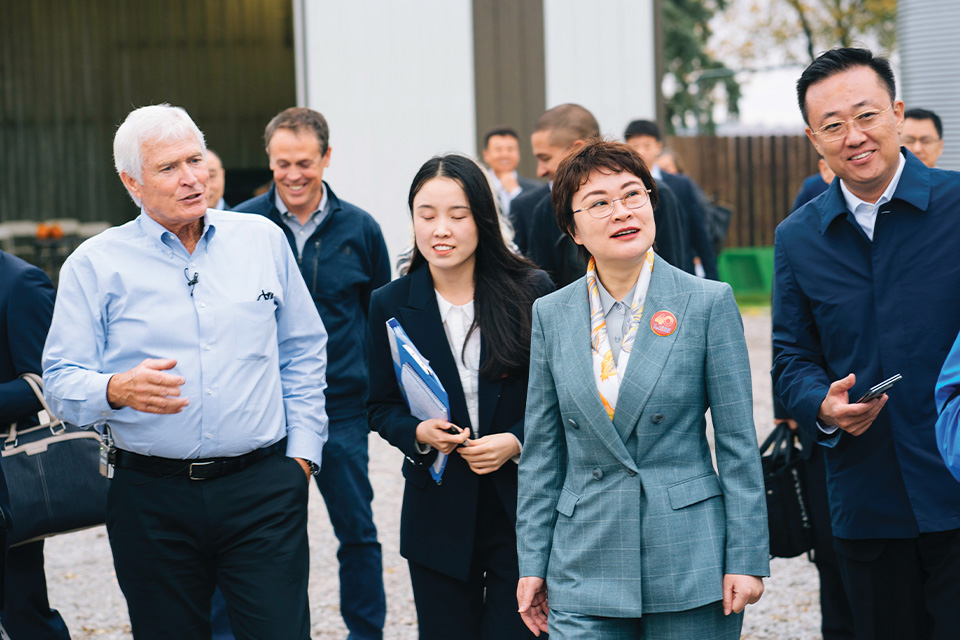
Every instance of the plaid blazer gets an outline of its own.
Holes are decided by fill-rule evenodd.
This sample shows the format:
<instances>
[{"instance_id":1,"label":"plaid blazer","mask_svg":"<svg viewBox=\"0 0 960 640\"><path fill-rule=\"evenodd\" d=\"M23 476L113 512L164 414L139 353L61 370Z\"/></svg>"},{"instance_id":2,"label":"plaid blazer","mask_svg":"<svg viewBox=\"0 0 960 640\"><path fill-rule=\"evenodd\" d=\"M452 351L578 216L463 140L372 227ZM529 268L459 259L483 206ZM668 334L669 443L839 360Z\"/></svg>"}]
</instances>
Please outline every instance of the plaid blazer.
<instances>
[{"instance_id":1,"label":"plaid blazer","mask_svg":"<svg viewBox=\"0 0 960 640\"><path fill-rule=\"evenodd\" d=\"M550 607L560 611L609 617L636 617L649 613L687 610L722 599L723 574L769 575L768 534L762 473L753 417L749 362L740 314L729 285L691 277L658 257L613 420L609 419L599 398L592 369L588 296L585 277L534 303L530 372L525 420L525 440L519 469L517 530L520 576L545 577ZM667 310L676 318L676 328L667 336L652 331L651 318ZM706 431L705 411L709 408L714 423L718 472L714 469Z\"/></svg>"}]
</instances>

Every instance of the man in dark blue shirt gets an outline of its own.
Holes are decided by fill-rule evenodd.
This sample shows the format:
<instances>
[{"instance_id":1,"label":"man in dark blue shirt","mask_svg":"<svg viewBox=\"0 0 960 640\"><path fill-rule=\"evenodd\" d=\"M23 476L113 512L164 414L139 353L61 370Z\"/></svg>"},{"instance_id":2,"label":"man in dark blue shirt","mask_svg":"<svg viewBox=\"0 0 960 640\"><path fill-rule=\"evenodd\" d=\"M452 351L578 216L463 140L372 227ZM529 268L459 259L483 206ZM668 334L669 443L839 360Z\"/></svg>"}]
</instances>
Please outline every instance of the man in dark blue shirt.
<instances>
[{"instance_id":1,"label":"man in dark blue shirt","mask_svg":"<svg viewBox=\"0 0 960 640\"><path fill-rule=\"evenodd\" d=\"M265 144L275 182L267 193L240 204L233 210L263 215L278 225L287 237L328 334L326 408L330 423L323 463L316 479L340 544L340 607L351 640L381 639L386 609L382 575L382 558L372 514L373 491L368 478L368 427L365 408L367 389L367 361L365 337L370 293L390 280L389 258L380 227L366 211L339 199L321 177L331 158L328 123L320 113L306 108L288 108L273 118L265 129Z\"/></svg>"}]
</instances>

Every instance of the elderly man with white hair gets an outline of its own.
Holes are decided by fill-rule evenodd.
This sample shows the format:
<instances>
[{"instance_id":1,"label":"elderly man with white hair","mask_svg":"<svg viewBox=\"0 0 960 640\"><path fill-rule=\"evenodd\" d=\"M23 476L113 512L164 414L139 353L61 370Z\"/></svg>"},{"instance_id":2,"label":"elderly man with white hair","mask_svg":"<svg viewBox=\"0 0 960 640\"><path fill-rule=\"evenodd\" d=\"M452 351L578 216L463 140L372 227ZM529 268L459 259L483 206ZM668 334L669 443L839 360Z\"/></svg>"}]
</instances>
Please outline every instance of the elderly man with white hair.
<instances>
[{"instance_id":1,"label":"elderly man with white hair","mask_svg":"<svg viewBox=\"0 0 960 640\"><path fill-rule=\"evenodd\" d=\"M108 498L107 525L118 581L126 598L135 639L210 639L210 598L217 585L223 591L236 638L309 638L307 512L307 479L318 470L328 427L324 403L326 333L282 232L262 218L207 209L204 193L208 179L203 135L183 109L159 104L132 111L115 134L114 153L119 177L142 212L136 219L84 242L63 265L51 329L43 354L45 393L54 411L70 424L96 426L108 442L113 475Z\"/></svg>"}]
</instances>

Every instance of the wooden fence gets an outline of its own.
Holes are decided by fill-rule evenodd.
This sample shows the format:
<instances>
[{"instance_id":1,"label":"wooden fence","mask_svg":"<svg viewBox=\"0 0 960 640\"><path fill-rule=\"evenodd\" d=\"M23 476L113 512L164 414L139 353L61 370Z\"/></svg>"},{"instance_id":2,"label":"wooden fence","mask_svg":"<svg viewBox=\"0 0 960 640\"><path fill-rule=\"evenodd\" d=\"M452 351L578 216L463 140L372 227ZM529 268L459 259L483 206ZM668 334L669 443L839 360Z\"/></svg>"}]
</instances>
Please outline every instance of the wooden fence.
<instances>
[{"instance_id":1,"label":"wooden fence","mask_svg":"<svg viewBox=\"0 0 960 640\"><path fill-rule=\"evenodd\" d=\"M728 248L773 245L775 226L790 213L792 204L805 178L817 171L818 154L805 136L767 136L721 137L698 136L694 137L676 137L668 140L668 145L675 150L689 175L700 184L707 194L734 211L725 244Z\"/></svg>"}]
</instances>

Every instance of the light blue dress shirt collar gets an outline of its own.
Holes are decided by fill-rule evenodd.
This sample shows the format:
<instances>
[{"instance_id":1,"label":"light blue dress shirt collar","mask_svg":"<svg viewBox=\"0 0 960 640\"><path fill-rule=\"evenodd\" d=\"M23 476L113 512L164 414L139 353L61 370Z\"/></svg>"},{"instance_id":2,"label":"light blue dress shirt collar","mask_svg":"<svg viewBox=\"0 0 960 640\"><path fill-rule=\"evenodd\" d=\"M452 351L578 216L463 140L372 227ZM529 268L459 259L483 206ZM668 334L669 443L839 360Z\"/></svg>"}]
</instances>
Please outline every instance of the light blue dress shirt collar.
<instances>
[{"instance_id":1,"label":"light blue dress shirt collar","mask_svg":"<svg viewBox=\"0 0 960 640\"><path fill-rule=\"evenodd\" d=\"M285 225L292 231L297 248L297 255L302 256L307 241L329 214L329 205L328 190L322 184L322 193L318 208L310 217L305 224L301 224L298 217L290 211L280 196L279 191L275 195L275 205Z\"/></svg>"}]
</instances>

